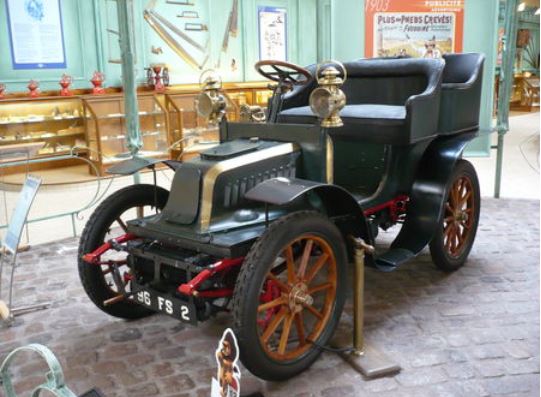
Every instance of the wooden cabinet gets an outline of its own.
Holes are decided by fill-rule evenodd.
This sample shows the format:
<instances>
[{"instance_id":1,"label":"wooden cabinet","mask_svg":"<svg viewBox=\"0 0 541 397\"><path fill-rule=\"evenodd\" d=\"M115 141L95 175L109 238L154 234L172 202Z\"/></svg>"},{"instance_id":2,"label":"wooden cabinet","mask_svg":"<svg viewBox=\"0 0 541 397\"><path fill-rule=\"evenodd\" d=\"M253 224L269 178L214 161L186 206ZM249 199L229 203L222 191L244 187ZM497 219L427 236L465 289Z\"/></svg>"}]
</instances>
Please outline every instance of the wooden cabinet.
<instances>
[{"instance_id":1,"label":"wooden cabinet","mask_svg":"<svg viewBox=\"0 0 541 397\"><path fill-rule=\"evenodd\" d=\"M108 167L129 157L129 151L125 116L124 99L122 95L106 95L102 96L83 96L88 147L90 160L94 162L99 170L103 173ZM138 151L142 157L169 158L168 119L165 106L159 98L152 93L140 93L138 97L139 119L142 142L142 148Z\"/></svg>"},{"instance_id":2,"label":"wooden cabinet","mask_svg":"<svg viewBox=\"0 0 541 397\"><path fill-rule=\"evenodd\" d=\"M0 148L21 148L22 152L31 153L30 158L34 159L38 158L42 159L69 154L74 147L86 148L86 136L83 106L81 99L77 97L42 97L37 99L19 98L0 100ZM66 162L43 162L38 166L32 166L29 170L48 168L66 164ZM0 161L10 161L22 157L11 150L5 150L4 153L11 152L12 156L3 156ZM7 169L6 173L19 171L20 167L16 169ZM84 148L78 152L84 152Z\"/></svg>"},{"instance_id":3,"label":"wooden cabinet","mask_svg":"<svg viewBox=\"0 0 541 397\"><path fill-rule=\"evenodd\" d=\"M109 93L104 95L76 95L72 97L61 97L17 98L0 100L0 147L7 146L1 153L11 153L14 149L27 147L26 153L32 153L33 158L69 154L75 146L78 153L88 156L102 175L112 165L126 159L129 155L123 94L119 93ZM138 93L139 118L142 141L141 156L168 159L189 159L205 149L217 144L219 140L218 127L210 125L196 114L196 101L201 89L196 85L188 85L168 89L164 95L145 90ZM258 105L265 108L271 93L266 83L226 83L223 90L227 103L226 113L229 121L239 121L241 105ZM82 163L70 160L65 162L40 163L39 168L56 167ZM19 172L21 168L11 171Z\"/></svg>"}]
</instances>

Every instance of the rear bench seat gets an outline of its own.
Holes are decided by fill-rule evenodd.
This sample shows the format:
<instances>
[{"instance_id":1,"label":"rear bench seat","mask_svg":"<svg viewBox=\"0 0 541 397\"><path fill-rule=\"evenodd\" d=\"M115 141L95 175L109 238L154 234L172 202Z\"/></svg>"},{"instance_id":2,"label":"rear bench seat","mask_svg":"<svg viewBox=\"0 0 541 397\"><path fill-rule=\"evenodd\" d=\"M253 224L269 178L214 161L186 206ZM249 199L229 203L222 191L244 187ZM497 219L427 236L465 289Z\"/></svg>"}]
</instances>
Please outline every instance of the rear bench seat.
<instances>
[{"instance_id":1,"label":"rear bench seat","mask_svg":"<svg viewBox=\"0 0 541 397\"><path fill-rule=\"evenodd\" d=\"M435 137L437 129L442 75L444 64L443 60L421 59L365 59L345 64L349 77L343 87L348 103L341 113L344 123L344 127L333 129L329 132L333 138L360 140L368 142L398 145L404 145ZM298 88L285 97L283 109L279 116L278 123L313 124L318 122L308 105L309 94L317 85L316 82L306 86Z\"/></svg>"}]
</instances>

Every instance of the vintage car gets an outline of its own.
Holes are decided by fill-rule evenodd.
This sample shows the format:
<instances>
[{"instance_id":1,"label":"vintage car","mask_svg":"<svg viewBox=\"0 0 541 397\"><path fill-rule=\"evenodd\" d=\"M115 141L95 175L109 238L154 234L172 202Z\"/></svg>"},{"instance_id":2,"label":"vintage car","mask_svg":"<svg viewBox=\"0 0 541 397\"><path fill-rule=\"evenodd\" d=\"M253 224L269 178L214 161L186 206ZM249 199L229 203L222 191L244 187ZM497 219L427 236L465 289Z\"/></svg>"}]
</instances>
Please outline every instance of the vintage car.
<instances>
[{"instance_id":1,"label":"vintage car","mask_svg":"<svg viewBox=\"0 0 541 397\"><path fill-rule=\"evenodd\" d=\"M88 296L103 312L129 320L161 312L193 325L223 311L231 313L243 363L253 374L268 380L286 380L309 367L329 341L340 318L348 287L348 267L357 249L364 249L366 264L388 273L418 255L428 244L435 265L444 271L454 271L464 264L474 243L480 210L480 195L477 175L472 165L461 157L466 144L477 135L484 56L479 54L450 54L441 59L364 59L343 64L332 61L306 68L279 61L261 61L255 68L273 82L274 93L262 118L260 109L246 108L247 121L231 124L224 116L225 103L218 78L211 72L204 80L204 89L198 100L199 113L219 123L220 144L185 162L164 161L175 172L170 191L154 185L135 184L111 195L94 211L81 236L79 254L79 276ZM157 162L136 158L113 168L112 173L129 174L148 166L155 170ZM401 227L390 247L374 247L379 228L385 230L397 224Z\"/></svg>"}]
</instances>

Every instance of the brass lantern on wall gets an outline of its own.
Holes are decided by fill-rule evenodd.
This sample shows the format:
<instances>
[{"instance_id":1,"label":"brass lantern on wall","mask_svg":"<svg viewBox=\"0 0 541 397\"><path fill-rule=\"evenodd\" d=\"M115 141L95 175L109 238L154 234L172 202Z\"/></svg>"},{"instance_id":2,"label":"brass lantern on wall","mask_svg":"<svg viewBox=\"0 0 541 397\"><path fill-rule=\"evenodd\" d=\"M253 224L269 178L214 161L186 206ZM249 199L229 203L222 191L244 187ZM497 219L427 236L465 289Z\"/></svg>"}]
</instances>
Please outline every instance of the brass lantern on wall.
<instances>
[{"instance_id":1,"label":"brass lantern on wall","mask_svg":"<svg viewBox=\"0 0 541 397\"><path fill-rule=\"evenodd\" d=\"M196 99L196 108L199 115L207 120L210 124L215 125L219 123L225 114L226 104L225 98L221 91L222 87L222 80L219 74L213 70L207 70L202 73L200 79L200 84L202 91Z\"/></svg>"},{"instance_id":2,"label":"brass lantern on wall","mask_svg":"<svg viewBox=\"0 0 541 397\"><path fill-rule=\"evenodd\" d=\"M343 64L337 61L328 61L317 66L316 77L318 81L319 87L313 91L310 97L310 106L312 110L321 120L321 126L325 128L335 128L343 126L343 122L340 116L340 112L346 104L346 97L341 88L347 79L347 72Z\"/></svg>"}]
</instances>

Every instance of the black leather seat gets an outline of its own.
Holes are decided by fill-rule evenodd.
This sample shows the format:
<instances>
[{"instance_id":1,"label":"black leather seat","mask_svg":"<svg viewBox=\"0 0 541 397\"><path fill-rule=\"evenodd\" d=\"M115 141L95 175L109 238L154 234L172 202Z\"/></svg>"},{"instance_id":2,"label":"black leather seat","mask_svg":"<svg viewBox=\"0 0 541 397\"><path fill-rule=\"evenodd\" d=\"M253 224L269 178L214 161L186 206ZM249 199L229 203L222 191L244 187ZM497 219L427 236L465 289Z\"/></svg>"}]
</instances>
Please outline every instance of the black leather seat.
<instances>
[{"instance_id":1,"label":"black leather seat","mask_svg":"<svg viewBox=\"0 0 541 397\"><path fill-rule=\"evenodd\" d=\"M343 87L348 105L341 111L344 127L333 129L329 132L333 138L343 138L361 140L374 143L395 144L410 144L436 135L440 98L441 82L444 64L443 60L421 59L365 59L345 64L349 77ZM317 119L308 106L309 93L316 87L314 83L296 90L285 97L283 111L279 114L278 123L315 124Z\"/></svg>"},{"instance_id":2,"label":"black leather seat","mask_svg":"<svg viewBox=\"0 0 541 397\"><path fill-rule=\"evenodd\" d=\"M462 54L447 54L443 56L446 63L443 75L440 111L438 128L438 132L444 134L450 134L479 129L479 120L481 101L484 62L485 58L484 54L474 53L464 53Z\"/></svg>"},{"instance_id":3,"label":"black leather seat","mask_svg":"<svg viewBox=\"0 0 541 397\"><path fill-rule=\"evenodd\" d=\"M366 104L364 105L347 105L341 112L341 116L345 125L347 130L358 127L367 129L378 128L379 138L388 141L398 141L403 133L406 126L406 110L405 106L382 105L376 105ZM281 112L279 120L286 120L287 123L302 124L314 124L319 121L308 105L303 107L293 108ZM354 131L350 131L349 135L353 134L357 136ZM342 131L343 136L346 131Z\"/></svg>"}]
</instances>

